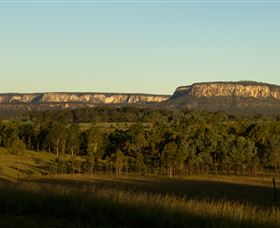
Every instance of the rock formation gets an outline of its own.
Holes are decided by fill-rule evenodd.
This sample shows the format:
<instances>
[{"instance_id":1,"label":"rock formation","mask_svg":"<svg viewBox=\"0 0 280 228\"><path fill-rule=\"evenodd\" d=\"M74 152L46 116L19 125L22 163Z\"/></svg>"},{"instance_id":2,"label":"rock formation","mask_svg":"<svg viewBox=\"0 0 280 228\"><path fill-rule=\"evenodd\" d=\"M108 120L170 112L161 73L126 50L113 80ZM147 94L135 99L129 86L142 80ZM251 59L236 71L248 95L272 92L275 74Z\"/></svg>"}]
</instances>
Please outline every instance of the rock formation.
<instances>
[{"instance_id":1,"label":"rock formation","mask_svg":"<svg viewBox=\"0 0 280 228\"><path fill-rule=\"evenodd\" d=\"M280 86L249 81L241 81L239 82L218 82L196 83L192 85L178 87L175 92L166 103L166 106L170 108L177 109L204 110L217 112L220 111L231 113L265 114L280 115Z\"/></svg>"},{"instance_id":2,"label":"rock formation","mask_svg":"<svg viewBox=\"0 0 280 228\"><path fill-rule=\"evenodd\" d=\"M235 97L258 98L256 99L265 98L271 98L280 99L280 86L278 86L262 83L243 81L239 82L223 82L201 83L197 83L190 86L186 86L178 87L175 92L172 98L187 96L200 97Z\"/></svg>"},{"instance_id":3,"label":"rock formation","mask_svg":"<svg viewBox=\"0 0 280 228\"><path fill-rule=\"evenodd\" d=\"M180 109L215 111L223 111L233 113L257 113L280 114L280 86L262 83L247 81L242 81L238 82L218 82L196 83L192 85L178 87L172 96L164 95L135 94L105 93L65 93L67 92L35 93L31 94L25 93L20 93L0 94L0 110L40 110L66 108L71 108L94 107L100 105L112 105L117 106L133 104L139 106L144 106L149 105L157 108Z\"/></svg>"},{"instance_id":4,"label":"rock formation","mask_svg":"<svg viewBox=\"0 0 280 228\"><path fill-rule=\"evenodd\" d=\"M0 104L16 104L14 103L21 104L34 104L45 103L43 104L52 103L75 103L98 104L130 104L141 103L139 104L154 103L161 102L166 100L170 97L166 95L159 95L137 94L120 94L98 93L41 93L27 94L24 93L20 94L0 94Z\"/></svg>"}]
</instances>

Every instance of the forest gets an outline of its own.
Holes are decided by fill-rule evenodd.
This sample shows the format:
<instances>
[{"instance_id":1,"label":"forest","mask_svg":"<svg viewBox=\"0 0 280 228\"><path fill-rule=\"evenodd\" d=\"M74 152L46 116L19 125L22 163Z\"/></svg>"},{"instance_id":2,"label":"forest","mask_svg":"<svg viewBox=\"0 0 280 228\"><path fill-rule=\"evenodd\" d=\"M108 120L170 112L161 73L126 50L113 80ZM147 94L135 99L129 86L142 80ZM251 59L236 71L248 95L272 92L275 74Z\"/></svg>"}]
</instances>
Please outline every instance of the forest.
<instances>
[{"instance_id":1,"label":"forest","mask_svg":"<svg viewBox=\"0 0 280 228\"><path fill-rule=\"evenodd\" d=\"M101 107L91 109L57 110L38 112L30 112L23 118L15 120L0 120L0 146L6 148L20 158L21 154L28 150L55 154L56 158L51 167L52 172L56 174L65 173L85 173L89 174L108 173L119 175L126 173L133 173L141 175L165 175L170 177L174 176L207 174L220 175L255 175L267 173L278 173L280 162L280 122L278 117L231 115L219 112L214 113L185 110L176 112L157 109L125 107L121 108Z\"/></svg>"}]
</instances>

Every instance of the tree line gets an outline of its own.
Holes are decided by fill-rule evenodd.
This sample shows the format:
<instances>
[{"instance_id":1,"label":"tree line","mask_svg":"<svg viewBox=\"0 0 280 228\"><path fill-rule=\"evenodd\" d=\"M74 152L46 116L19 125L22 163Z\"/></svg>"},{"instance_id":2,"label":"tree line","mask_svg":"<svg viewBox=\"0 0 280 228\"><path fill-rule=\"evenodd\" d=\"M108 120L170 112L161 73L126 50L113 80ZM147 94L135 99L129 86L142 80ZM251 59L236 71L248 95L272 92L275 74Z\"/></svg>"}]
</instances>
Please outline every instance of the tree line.
<instances>
[{"instance_id":1,"label":"tree line","mask_svg":"<svg viewBox=\"0 0 280 228\"><path fill-rule=\"evenodd\" d=\"M280 161L280 122L277 118L249 117L237 117L220 113L214 113L187 111L175 112L152 110L142 112L150 115L147 119L151 125L144 125L142 121L138 121L124 128L113 127L105 128L95 124L95 119L88 129L81 128L78 122L72 120L62 121L59 116L54 116L48 112L37 114L27 121L0 121L0 145L15 153L24 153L24 149L56 154L56 159L53 164L53 170L57 173L97 173L101 172L114 173L118 175L125 173L151 174L158 175L189 175L206 174L235 175L254 174L264 171L278 172ZM135 120L129 114L130 110L123 119ZM61 116L66 114L61 112Z\"/></svg>"},{"instance_id":2,"label":"tree line","mask_svg":"<svg viewBox=\"0 0 280 228\"><path fill-rule=\"evenodd\" d=\"M153 122L157 120L172 114L173 112L170 110L165 109L145 108L130 106L117 107L103 106L99 106L92 108L71 109L57 110L33 111L24 114L29 120L37 122L41 122L56 121L66 123L83 123L104 122L108 123L113 122Z\"/></svg>"}]
</instances>

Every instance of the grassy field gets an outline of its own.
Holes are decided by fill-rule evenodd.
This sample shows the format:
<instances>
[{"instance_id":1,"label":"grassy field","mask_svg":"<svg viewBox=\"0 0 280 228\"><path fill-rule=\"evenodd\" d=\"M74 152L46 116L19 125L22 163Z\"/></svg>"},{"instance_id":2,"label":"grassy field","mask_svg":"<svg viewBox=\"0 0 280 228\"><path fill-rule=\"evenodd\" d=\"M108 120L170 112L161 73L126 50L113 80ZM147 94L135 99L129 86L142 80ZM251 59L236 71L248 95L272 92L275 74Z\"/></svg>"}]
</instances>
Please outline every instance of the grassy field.
<instances>
[{"instance_id":1,"label":"grassy field","mask_svg":"<svg viewBox=\"0 0 280 228\"><path fill-rule=\"evenodd\" d=\"M166 227L266 227L275 227L280 226L280 212L278 207L273 204L272 188L267 185L255 185L256 178L249 184L240 183L236 180L229 178L228 180L224 177L222 181L218 181L214 178L193 177L178 179L143 177L109 177L54 176L50 177L26 179L16 183L1 181L0 190L0 215L0 225L11 224L11 228L14 221L29 220L24 223L17 223L17 227L36 227L41 224L47 227L61 227L68 226L76 227L99 226L130 226L141 227L145 226ZM44 219L44 224L40 218Z\"/></svg>"},{"instance_id":2,"label":"grassy field","mask_svg":"<svg viewBox=\"0 0 280 228\"><path fill-rule=\"evenodd\" d=\"M113 130L117 129L126 130L134 124L136 124L137 123L125 122L113 122L111 123L93 123L95 124L89 123L80 123L79 125L82 130L85 130L95 126L101 128L103 128L105 130ZM144 127L148 128L152 127L152 124L150 123L141 123Z\"/></svg>"},{"instance_id":3,"label":"grassy field","mask_svg":"<svg viewBox=\"0 0 280 228\"><path fill-rule=\"evenodd\" d=\"M4 149L0 149L0 227L110 227L244 227L280 227L280 205L274 202L271 177L254 177L198 176L178 178L129 176L118 177L114 176L56 175L42 175L49 173L48 166L56 156L28 151L22 155L21 178L17 178L18 171L15 156Z\"/></svg>"},{"instance_id":4,"label":"grassy field","mask_svg":"<svg viewBox=\"0 0 280 228\"><path fill-rule=\"evenodd\" d=\"M39 176L45 174L50 174L50 167L55 158L54 154L30 151L25 151L21 154L19 158L19 163L17 156L6 149L0 147L0 177L7 179L24 178L31 176Z\"/></svg>"}]
</instances>

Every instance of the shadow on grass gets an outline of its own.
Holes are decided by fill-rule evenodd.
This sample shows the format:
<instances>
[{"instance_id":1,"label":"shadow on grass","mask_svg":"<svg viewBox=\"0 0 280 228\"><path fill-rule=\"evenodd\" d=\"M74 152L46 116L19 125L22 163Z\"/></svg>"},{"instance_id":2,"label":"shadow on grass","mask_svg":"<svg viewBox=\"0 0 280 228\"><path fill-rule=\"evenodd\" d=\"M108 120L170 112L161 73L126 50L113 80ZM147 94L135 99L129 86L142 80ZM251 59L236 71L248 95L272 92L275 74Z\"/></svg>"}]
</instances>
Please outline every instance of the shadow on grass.
<instances>
[{"instance_id":1,"label":"shadow on grass","mask_svg":"<svg viewBox=\"0 0 280 228\"><path fill-rule=\"evenodd\" d=\"M198 180L169 179L167 178L149 178L145 179L135 178L103 178L95 177L97 178L79 179L74 179L50 178L35 180L29 180L33 182L46 183L53 185L65 185L80 188L81 186L92 187L99 189L115 189L125 191L140 193L148 193L182 197L189 199L206 199L212 201L228 200L233 202L248 203L256 206L267 207L274 205L274 194L273 187L263 186L258 186L246 184L242 184L223 182L216 181ZM280 189L277 189L278 196L280 196Z\"/></svg>"},{"instance_id":2,"label":"shadow on grass","mask_svg":"<svg viewBox=\"0 0 280 228\"><path fill-rule=\"evenodd\" d=\"M1 172L0 175L3 177L0 177L0 184L3 184L1 185L5 184L9 184L14 183L9 179L7 178L9 177L5 178L3 178L7 176L6 175L1 175Z\"/></svg>"},{"instance_id":3,"label":"shadow on grass","mask_svg":"<svg viewBox=\"0 0 280 228\"><path fill-rule=\"evenodd\" d=\"M19 164L10 166L10 168L16 170L21 177L30 177L35 174L38 173L42 175L48 175L50 172L50 168L52 164L51 162L47 162L42 160L43 159L36 158L32 158L34 162L34 165L32 165L28 163L20 162Z\"/></svg>"},{"instance_id":4,"label":"shadow on grass","mask_svg":"<svg viewBox=\"0 0 280 228\"><path fill-rule=\"evenodd\" d=\"M41 216L46 220L53 219L63 220L67 223L73 221L78 224L82 224L95 226L118 227L230 227L255 227L262 224L257 224L252 221L246 221L242 222L231 218L223 217L201 213L189 210L185 210L163 207L156 204L142 203L135 204L134 202L124 201L93 194L81 194L77 192L71 192L63 195L59 192L49 191L36 191L20 188L15 185L7 184L4 186L0 186L0 215L16 216L30 216L35 219ZM266 224L266 227L274 225L272 224ZM21 227L19 223L17 227Z\"/></svg>"},{"instance_id":5,"label":"shadow on grass","mask_svg":"<svg viewBox=\"0 0 280 228\"><path fill-rule=\"evenodd\" d=\"M86 228L91 227L84 224L79 223L81 222L69 221L65 221L64 219L52 218L48 218L40 216L11 216L7 215L1 216L0 214L0 227L7 228L59 228L66 228L64 227L71 228Z\"/></svg>"}]
</instances>

